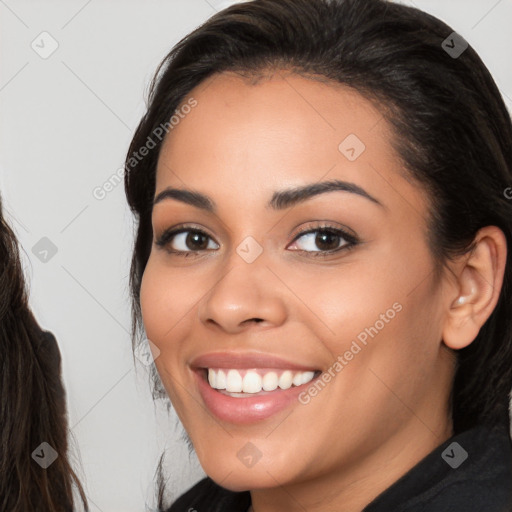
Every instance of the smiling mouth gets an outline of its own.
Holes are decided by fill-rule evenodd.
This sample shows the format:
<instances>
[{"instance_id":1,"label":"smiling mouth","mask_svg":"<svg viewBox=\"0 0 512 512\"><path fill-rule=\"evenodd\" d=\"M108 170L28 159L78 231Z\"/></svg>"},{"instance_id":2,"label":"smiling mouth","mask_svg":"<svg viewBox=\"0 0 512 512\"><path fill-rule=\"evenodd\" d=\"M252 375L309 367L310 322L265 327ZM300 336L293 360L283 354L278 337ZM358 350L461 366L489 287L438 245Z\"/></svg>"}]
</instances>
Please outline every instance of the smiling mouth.
<instances>
[{"instance_id":1,"label":"smiling mouth","mask_svg":"<svg viewBox=\"0 0 512 512\"><path fill-rule=\"evenodd\" d=\"M267 394L274 392L304 385L310 382L321 374L321 370L313 371L303 371L280 369L265 369L261 368L247 369L207 368L202 368L203 377L209 384L211 388L225 395L237 398Z\"/></svg>"}]
</instances>

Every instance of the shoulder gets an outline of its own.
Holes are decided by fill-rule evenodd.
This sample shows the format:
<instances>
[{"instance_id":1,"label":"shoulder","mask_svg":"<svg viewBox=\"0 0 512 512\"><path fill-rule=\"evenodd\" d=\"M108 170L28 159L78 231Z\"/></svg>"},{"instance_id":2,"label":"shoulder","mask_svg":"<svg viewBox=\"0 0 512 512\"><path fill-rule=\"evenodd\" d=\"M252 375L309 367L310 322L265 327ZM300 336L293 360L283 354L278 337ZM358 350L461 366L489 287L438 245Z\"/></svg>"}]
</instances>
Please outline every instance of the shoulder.
<instances>
[{"instance_id":1,"label":"shoulder","mask_svg":"<svg viewBox=\"0 0 512 512\"><path fill-rule=\"evenodd\" d=\"M466 459L458 466L450 467L450 471L447 476L429 491L424 498L429 505L425 507L424 512L450 512L454 510L464 510L468 512L512 512L512 443L509 432L504 429L489 429L481 427L466 435L466 440L462 435L459 442L452 442L441 455L451 455L451 450L460 452ZM466 445L464 449L464 440Z\"/></svg>"},{"instance_id":2,"label":"shoulder","mask_svg":"<svg viewBox=\"0 0 512 512\"><path fill-rule=\"evenodd\" d=\"M478 426L452 437L436 449L366 507L364 512L382 512L390 510L397 512L450 512L462 510L466 512L512 512L512 443L508 428Z\"/></svg>"}]
</instances>

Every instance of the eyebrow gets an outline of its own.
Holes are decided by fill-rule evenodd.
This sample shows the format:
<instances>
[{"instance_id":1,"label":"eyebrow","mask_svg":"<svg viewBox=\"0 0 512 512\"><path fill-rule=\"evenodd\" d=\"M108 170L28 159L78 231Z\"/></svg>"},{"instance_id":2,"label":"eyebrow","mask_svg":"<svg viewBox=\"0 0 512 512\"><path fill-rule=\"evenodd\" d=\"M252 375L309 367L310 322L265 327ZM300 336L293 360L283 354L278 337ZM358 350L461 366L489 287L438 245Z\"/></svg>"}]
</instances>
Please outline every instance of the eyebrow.
<instances>
[{"instance_id":1,"label":"eyebrow","mask_svg":"<svg viewBox=\"0 0 512 512\"><path fill-rule=\"evenodd\" d=\"M383 204L359 186L353 183L339 180L331 180L322 182L311 184L274 192L266 207L276 210L281 210L286 209L303 202L315 196L326 193L336 191L340 191L347 192L361 196L378 205L384 208ZM155 205L167 199L173 199L193 206L211 213L216 213L217 207L216 203L208 196L199 192L186 189L170 188L165 189L156 196L152 204Z\"/></svg>"}]
</instances>

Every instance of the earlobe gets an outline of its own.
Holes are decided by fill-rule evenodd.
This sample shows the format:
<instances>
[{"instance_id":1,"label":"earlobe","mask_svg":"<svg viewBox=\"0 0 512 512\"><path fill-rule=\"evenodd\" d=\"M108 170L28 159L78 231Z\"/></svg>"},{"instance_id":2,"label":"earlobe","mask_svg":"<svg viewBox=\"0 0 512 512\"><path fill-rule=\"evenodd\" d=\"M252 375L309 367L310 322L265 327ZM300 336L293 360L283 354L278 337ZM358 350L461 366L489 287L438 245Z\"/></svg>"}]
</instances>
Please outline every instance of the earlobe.
<instances>
[{"instance_id":1,"label":"earlobe","mask_svg":"<svg viewBox=\"0 0 512 512\"><path fill-rule=\"evenodd\" d=\"M443 331L443 340L446 346L455 350L461 349L469 345L476 337L496 306L499 298L502 286L507 253L506 238L502 231L494 226L486 226L477 233L473 250L468 255L464 255L457 266L457 278L448 304Z\"/></svg>"}]
</instances>

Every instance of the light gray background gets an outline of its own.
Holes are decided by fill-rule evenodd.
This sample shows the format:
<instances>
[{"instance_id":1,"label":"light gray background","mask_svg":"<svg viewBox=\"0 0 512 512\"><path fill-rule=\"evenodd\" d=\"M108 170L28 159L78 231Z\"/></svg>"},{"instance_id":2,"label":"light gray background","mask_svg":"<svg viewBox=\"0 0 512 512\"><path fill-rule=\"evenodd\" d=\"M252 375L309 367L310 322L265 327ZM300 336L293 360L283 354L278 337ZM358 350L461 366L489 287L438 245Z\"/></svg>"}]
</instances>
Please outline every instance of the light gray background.
<instances>
[{"instance_id":1,"label":"light gray background","mask_svg":"<svg viewBox=\"0 0 512 512\"><path fill-rule=\"evenodd\" d=\"M133 228L131 215L125 204L123 184L118 185L100 201L92 193L120 169L132 135L143 112L145 90L159 61L179 39L229 2L210 0L127 1L73 0L50 1L0 0L1 67L0 72L1 131L0 186L7 213L25 251L25 267L30 284L32 305L42 326L54 332L61 348L75 463L87 491L92 511L123 512L149 510L153 505L152 479L158 456L167 447L173 464L172 488L179 493L203 476L195 458L190 459L172 413L170 420L161 404L153 405L145 366L133 364L129 334L130 324L128 277ZM405 1L439 17L461 34L479 53L495 77L510 110L512 106L512 0L419 0ZM31 250L42 237L50 238L58 252L44 263ZM58 44L57 50L45 60L30 46L34 42L48 51L52 42L40 33L47 31Z\"/></svg>"}]
</instances>

